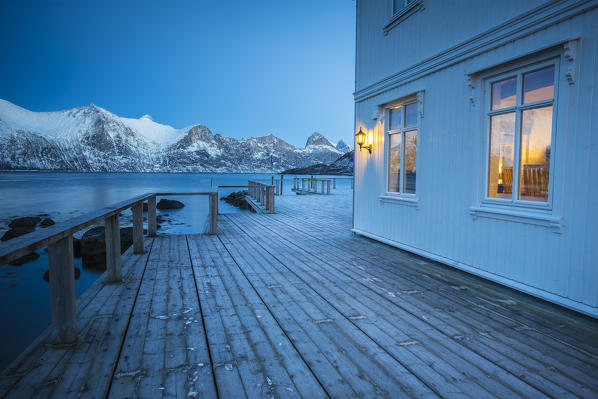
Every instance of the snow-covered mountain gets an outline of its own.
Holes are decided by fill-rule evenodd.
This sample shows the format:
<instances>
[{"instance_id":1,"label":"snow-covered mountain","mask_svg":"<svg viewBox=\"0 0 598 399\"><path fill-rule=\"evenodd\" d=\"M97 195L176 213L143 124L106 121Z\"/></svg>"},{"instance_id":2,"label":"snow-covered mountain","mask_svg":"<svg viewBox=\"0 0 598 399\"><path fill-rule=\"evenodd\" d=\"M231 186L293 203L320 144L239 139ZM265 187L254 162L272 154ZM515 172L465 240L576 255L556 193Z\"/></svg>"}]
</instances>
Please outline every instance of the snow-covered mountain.
<instances>
[{"instance_id":1,"label":"snow-covered mountain","mask_svg":"<svg viewBox=\"0 0 598 399\"><path fill-rule=\"evenodd\" d=\"M346 153L352 151L352 148L348 145L342 140L341 141L340 139L335 148L340 151Z\"/></svg>"},{"instance_id":2,"label":"snow-covered mountain","mask_svg":"<svg viewBox=\"0 0 598 399\"><path fill-rule=\"evenodd\" d=\"M212 133L208 127L200 124L180 129L157 123L147 114L137 119L120 117L94 105L53 112L32 112L4 100L0 100L0 170L44 170L162 172L277 172L286 169L333 161L346 151L339 149L319 133L312 134L307 141L305 148L298 148L272 135L239 140Z\"/></svg>"}]
</instances>

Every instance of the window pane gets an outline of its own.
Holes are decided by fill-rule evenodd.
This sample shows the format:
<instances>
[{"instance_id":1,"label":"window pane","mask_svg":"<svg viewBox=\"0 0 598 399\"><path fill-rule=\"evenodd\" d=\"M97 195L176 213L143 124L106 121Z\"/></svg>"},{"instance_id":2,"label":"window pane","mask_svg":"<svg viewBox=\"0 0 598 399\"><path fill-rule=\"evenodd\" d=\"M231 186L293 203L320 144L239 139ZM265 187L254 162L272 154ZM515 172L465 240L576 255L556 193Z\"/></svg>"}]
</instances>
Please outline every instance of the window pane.
<instances>
[{"instance_id":1,"label":"window pane","mask_svg":"<svg viewBox=\"0 0 598 399\"><path fill-rule=\"evenodd\" d=\"M417 124L417 103L413 103L411 104L407 104L405 107L405 114L406 112L405 119L405 126L408 127L415 127Z\"/></svg>"},{"instance_id":2,"label":"window pane","mask_svg":"<svg viewBox=\"0 0 598 399\"><path fill-rule=\"evenodd\" d=\"M492 84L491 92L492 98L492 110L505 108L515 106L516 104L516 77L512 77Z\"/></svg>"},{"instance_id":3,"label":"window pane","mask_svg":"<svg viewBox=\"0 0 598 399\"><path fill-rule=\"evenodd\" d=\"M552 99L554 94L554 76L555 68L553 66L540 70L528 73L524 75L524 104L545 100Z\"/></svg>"},{"instance_id":4,"label":"window pane","mask_svg":"<svg viewBox=\"0 0 598 399\"><path fill-rule=\"evenodd\" d=\"M389 157L388 192L399 192L400 167L401 159L401 136L400 132L399 134L393 134L389 135Z\"/></svg>"},{"instance_id":5,"label":"window pane","mask_svg":"<svg viewBox=\"0 0 598 399\"><path fill-rule=\"evenodd\" d=\"M403 192L410 194L415 194L416 190L416 166L417 144L417 131L410 131L405 133L405 149L404 172L405 170L404 179L404 188Z\"/></svg>"},{"instance_id":6,"label":"window pane","mask_svg":"<svg viewBox=\"0 0 598 399\"><path fill-rule=\"evenodd\" d=\"M402 123L402 112L403 110L402 106L400 107L391 109L390 112L390 130L396 130L400 128Z\"/></svg>"},{"instance_id":7,"label":"window pane","mask_svg":"<svg viewBox=\"0 0 598 399\"><path fill-rule=\"evenodd\" d=\"M514 159L514 150L515 112L490 117L490 145L489 164L488 187L488 197L495 198L512 198L513 169Z\"/></svg>"},{"instance_id":8,"label":"window pane","mask_svg":"<svg viewBox=\"0 0 598 399\"><path fill-rule=\"evenodd\" d=\"M548 192L551 149L552 121L552 106L548 107L523 111L522 115L521 136L521 158L519 199L533 201L542 201L546 202L548 199Z\"/></svg>"}]
</instances>

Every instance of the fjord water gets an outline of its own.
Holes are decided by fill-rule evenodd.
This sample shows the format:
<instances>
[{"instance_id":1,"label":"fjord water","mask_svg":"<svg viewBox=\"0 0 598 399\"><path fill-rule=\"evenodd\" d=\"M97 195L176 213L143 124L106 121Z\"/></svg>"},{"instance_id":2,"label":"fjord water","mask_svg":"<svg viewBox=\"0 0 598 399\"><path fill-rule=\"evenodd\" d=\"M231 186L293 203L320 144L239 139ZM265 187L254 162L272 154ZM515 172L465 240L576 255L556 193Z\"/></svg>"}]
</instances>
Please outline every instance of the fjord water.
<instances>
[{"instance_id":1,"label":"fjord water","mask_svg":"<svg viewBox=\"0 0 598 399\"><path fill-rule=\"evenodd\" d=\"M263 174L221 174L113 173L61 173L39 172L0 172L0 236L8 229L7 225L12 218L46 214L58 223L97 209L150 192L208 192L212 186L233 185L246 185L249 179L268 181L275 175ZM0 316L2 323L0 330L0 370L4 368L36 338L50 323L49 286L42 276L48 268L47 254L41 249L36 252L41 256L38 260L19 266L0 265ZM167 220L158 233L200 233L204 231L208 210L208 196L168 197L183 202L185 207L177 210L157 211ZM81 269L81 276L76 281L77 297L102 274L81 268L81 258L75 260L75 265ZM219 200L219 210L224 213L241 212L237 209ZM127 209L121 217L121 226L130 225L131 212ZM241 188L223 188L219 190L219 198ZM289 177L285 183L285 193L290 192L293 179ZM80 238L82 231L75 235Z\"/></svg>"}]
</instances>

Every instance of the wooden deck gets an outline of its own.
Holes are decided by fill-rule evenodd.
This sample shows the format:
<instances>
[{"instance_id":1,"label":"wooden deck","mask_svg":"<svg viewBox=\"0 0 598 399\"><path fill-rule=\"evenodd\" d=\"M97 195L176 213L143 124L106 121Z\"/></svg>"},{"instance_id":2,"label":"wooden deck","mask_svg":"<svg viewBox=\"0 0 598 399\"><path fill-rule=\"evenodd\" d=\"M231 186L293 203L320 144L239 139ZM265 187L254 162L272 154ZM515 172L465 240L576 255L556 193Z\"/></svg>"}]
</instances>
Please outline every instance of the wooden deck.
<instances>
[{"instance_id":1,"label":"wooden deck","mask_svg":"<svg viewBox=\"0 0 598 399\"><path fill-rule=\"evenodd\" d=\"M128 252L123 259L124 283L107 285L102 277L78 301L79 343L69 348L55 348L40 340L0 377L0 397L119 397L199 397L307 397L391 397L528 397L598 397L598 322L384 245L350 234L351 208L349 196L333 196L277 197L277 215L237 214L219 216L218 235L167 235L145 240L146 253L138 256Z\"/></svg>"}]
</instances>

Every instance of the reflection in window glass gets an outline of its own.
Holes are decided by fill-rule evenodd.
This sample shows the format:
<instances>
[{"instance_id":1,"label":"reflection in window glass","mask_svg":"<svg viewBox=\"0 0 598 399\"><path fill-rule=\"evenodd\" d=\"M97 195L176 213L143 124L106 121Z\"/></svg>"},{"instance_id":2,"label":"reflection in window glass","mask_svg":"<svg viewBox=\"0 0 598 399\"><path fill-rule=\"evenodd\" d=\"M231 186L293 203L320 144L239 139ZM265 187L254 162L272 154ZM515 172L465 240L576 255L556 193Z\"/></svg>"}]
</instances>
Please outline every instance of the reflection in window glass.
<instances>
[{"instance_id":1,"label":"reflection in window glass","mask_svg":"<svg viewBox=\"0 0 598 399\"><path fill-rule=\"evenodd\" d=\"M510 107L516 106L516 86L517 78L513 77L500 81L496 82L492 84L491 92L492 98L492 110L500 109Z\"/></svg>"},{"instance_id":2,"label":"reflection in window glass","mask_svg":"<svg viewBox=\"0 0 598 399\"><path fill-rule=\"evenodd\" d=\"M390 130L395 130L399 129L402 125L402 114L403 108L401 107L397 107L399 108L394 108L390 110Z\"/></svg>"},{"instance_id":3,"label":"reflection in window glass","mask_svg":"<svg viewBox=\"0 0 598 399\"><path fill-rule=\"evenodd\" d=\"M539 101L552 99L554 94L554 77L555 67L551 65L550 67L528 73L523 75L524 95L524 104L526 104Z\"/></svg>"},{"instance_id":4,"label":"reflection in window glass","mask_svg":"<svg viewBox=\"0 0 598 399\"><path fill-rule=\"evenodd\" d=\"M405 133L405 147L404 172L403 192L409 194L415 194L416 190L416 165L417 143L417 131L410 131Z\"/></svg>"},{"instance_id":5,"label":"reflection in window glass","mask_svg":"<svg viewBox=\"0 0 598 399\"><path fill-rule=\"evenodd\" d=\"M389 153L388 192L399 192L399 187L401 156L401 140L402 134L393 134L389 135Z\"/></svg>"},{"instance_id":6,"label":"reflection in window glass","mask_svg":"<svg viewBox=\"0 0 598 399\"><path fill-rule=\"evenodd\" d=\"M552 127L552 106L548 107L522 111L521 140L521 150L519 194L519 199L531 201L541 201L546 202L548 199L548 195L550 160Z\"/></svg>"},{"instance_id":7,"label":"reflection in window glass","mask_svg":"<svg viewBox=\"0 0 598 399\"><path fill-rule=\"evenodd\" d=\"M407 104L405 107L405 126L408 127L413 127L417 125L417 103L413 103L411 104Z\"/></svg>"},{"instance_id":8,"label":"reflection in window glass","mask_svg":"<svg viewBox=\"0 0 598 399\"><path fill-rule=\"evenodd\" d=\"M490 149L489 160L488 183L488 197L495 198L512 198L513 173L514 157L515 112L511 112L506 114L491 116L490 127Z\"/></svg>"}]
</instances>

